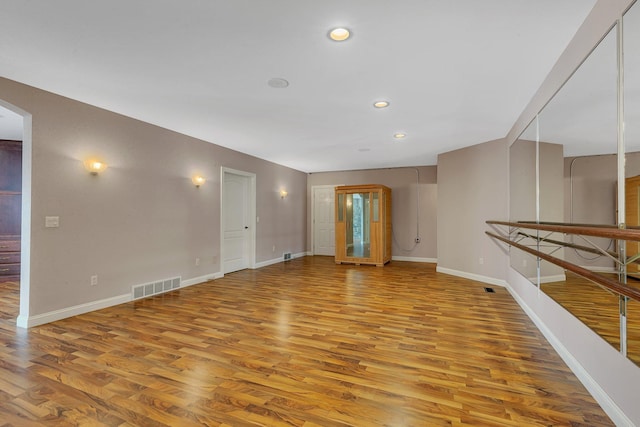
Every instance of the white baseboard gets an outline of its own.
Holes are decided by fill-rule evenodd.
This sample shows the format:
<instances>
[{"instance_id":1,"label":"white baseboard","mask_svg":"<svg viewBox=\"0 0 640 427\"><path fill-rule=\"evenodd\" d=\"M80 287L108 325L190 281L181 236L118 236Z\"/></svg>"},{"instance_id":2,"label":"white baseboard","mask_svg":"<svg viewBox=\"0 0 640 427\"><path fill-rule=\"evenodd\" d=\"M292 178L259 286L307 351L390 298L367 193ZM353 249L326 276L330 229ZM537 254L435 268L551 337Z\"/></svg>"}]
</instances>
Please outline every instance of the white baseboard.
<instances>
[{"instance_id":1,"label":"white baseboard","mask_svg":"<svg viewBox=\"0 0 640 427\"><path fill-rule=\"evenodd\" d=\"M396 256L392 256L392 260L395 261L420 262L418 263L437 263L437 258L426 258L416 257Z\"/></svg>"},{"instance_id":2,"label":"white baseboard","mask_svg":"<svg viewBox=\"0 0 640 427\"><path fill-rule=\"evenodd\" d=\"M260 262L255 264L255 265L251 268L256 269L260 268L279 263L284 261L282 257L281 257L269 260ZM307 256L308 253L306 251L294 254L292 253L291 259L299 258L302 257Z\"/></svg>"},{"instance_id":3,"label":"white baseboard","mask_svg":"<svg viewBox=\"0 0 640 427\"><path fill-rule=\"evenodd\" d=\"M563 274L561 274L550 276L541 276L540 279L540 283L542 284L549 283L566 281L566 276L563 272ZM533 283L537 283L538 278L536 277L530 277L526 279Z\"/></svg>"},{"instance_id":4,"label":"white baseboard","mask_svg":"<svg viewBox=\"0 0 640 427\"><path fill-rule=\"evenodd\" d=\"M17 320L17 326L24 328L27 328L44 324L70 317L113 306L132 301L131 292L123 295L113 297L78 305L37 315L33 316L29 316L27 320L23 316L19 316Z\"/></svg>"},{"instance_id":5,"label":"white baseboard","mask_svg":"<svg viewBox=\"0 0 640 427\"><path fill-rule=\"evenodd\" d=\"M464 278L498 286L504 287L508 286L506 281L504 280L475 274L446 268L438 266L436 268L436 272L442 273Z\"/></svg>"},{"instance_id":6,"label":"white baseboard","mask_svg":"<svg viewBox=\"0 0 640 427\"><path fill-rule=\"evenodd\" d=\"M634 427L634 424L618 406L591 376L555 335L551 332L545 324L537 315L511 287L507 284L507 289L512 296L545 337L567 365L590 393L615 424L617 426Z\"/></svg>"},{"instance_id":7,"label":"white baseboard","mask_svg":"<svg viewBox=\"0 0 640 427\"><path fill-rule=\"evenodd\" d=\"M23 328L28 328L83 314L132 301L132 295L130 293L78 305L33 316L26 317L21 315L16 319L16 326ZM202 276L182 281L180 288L173 289L171 291L201 283L218 278L223 277L222 273L215 273L208 275Z\"/></svg>"},{"instance_id":8,"label":"white baseboard","mask_svg":"<svg viewBox=\"0 0 640 427\"><path fill-rule=\"evenodd\" d=\"M185 280L181 282L181 288L190 286L221 278L224 276L221 272L218 272L211 274L197 277Z\"/></svg>"}]
</instances>

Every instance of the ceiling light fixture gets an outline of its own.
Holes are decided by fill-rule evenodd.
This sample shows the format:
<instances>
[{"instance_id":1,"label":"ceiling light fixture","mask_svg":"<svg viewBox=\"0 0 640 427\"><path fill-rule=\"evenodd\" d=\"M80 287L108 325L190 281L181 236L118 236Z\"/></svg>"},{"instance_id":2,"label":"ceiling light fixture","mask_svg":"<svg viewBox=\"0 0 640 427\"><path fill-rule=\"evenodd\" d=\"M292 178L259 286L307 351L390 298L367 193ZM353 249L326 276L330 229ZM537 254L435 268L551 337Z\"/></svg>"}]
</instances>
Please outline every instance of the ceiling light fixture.
<instances>
[{"instance_id":1,"label":"ceiling light fixture","mask_svg":"<svg viewBox=\"0 0 640 427\"><path fill-rule=\"evenodd\" d=\"M384 108L388 107L390 103L389 102L384 100L382 100L374 102L373 106L376 108Z\"/></svg>"},{"instance_id":2,"label":"ceiling light fixture","mask_svg":"<svg viewBox=\"0 0 640 427\"><path fill-rule=\"evenodd\" d=\"M350 38L350 32L347 28L343 28L342 27L338 28L335 28L330 31L328 35L330 39L334 40L335 41L344 41Z\"/></svg>"},{"instance_id":3,"label":"ceiling light fixture","mask_svg":"<svg viewBox=\"0 0 640 427\"><path fill-rule=\"evenodd\" d=\"M393 135L393 137L396 139L402 139L406 137L406 134L401 132L398 132Z\"/></svg>"},{"instance_id":4,"label":"ceiling light fixture","mask_svg":"<svg viewBox=\"0 0 640 427\"><path fill-rule=\"evenodd\" d=\"M275 88L285 88L289 86L289 82L286 80L282 78L272 78L267 82L270 87Z\"/></svg>"}]
</instances>

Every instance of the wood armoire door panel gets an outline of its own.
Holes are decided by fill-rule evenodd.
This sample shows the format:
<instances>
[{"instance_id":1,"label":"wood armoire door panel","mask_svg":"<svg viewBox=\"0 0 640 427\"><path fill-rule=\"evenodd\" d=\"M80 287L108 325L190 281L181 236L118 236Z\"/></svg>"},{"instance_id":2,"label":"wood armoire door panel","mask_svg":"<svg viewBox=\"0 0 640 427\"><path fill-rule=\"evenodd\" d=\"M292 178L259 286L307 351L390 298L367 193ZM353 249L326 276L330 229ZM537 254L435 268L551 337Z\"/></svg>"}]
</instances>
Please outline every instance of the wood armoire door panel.
<instances>
[{"instance_id":1,"label":"wood armoire door panel","mask_svg":"<svg viewBox=\"0 0 640 427\"><path fill-rule=\"evenodd\" d=\"M627 226L640 226L640 176L628 178L625 181L625 222ZM627 258L640 253L640 242L632 241L626 241L626 254ZM627 267L627 273L636 273L640 272L640 265L636 263L630 263Z\"/></svg>"}]
</instances>

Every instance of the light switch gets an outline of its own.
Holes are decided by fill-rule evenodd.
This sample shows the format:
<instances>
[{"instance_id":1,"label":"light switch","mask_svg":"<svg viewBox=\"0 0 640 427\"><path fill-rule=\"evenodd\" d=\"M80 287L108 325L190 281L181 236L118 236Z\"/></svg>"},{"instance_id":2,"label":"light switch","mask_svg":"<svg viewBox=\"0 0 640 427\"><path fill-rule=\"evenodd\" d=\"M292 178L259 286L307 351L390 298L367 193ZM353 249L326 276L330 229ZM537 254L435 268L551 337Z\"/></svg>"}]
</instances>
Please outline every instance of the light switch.
<instances>
[{"instance_id":1,"label":"light switch","mask_svg":"<svg viewBox=\"0 0 640 427\"><path fill-rule=\"evenodd\" d=\"M59 227L59 216L46 216L45 219L45 227L48 228L55 228Z\"/></svg>"}]
</instances>

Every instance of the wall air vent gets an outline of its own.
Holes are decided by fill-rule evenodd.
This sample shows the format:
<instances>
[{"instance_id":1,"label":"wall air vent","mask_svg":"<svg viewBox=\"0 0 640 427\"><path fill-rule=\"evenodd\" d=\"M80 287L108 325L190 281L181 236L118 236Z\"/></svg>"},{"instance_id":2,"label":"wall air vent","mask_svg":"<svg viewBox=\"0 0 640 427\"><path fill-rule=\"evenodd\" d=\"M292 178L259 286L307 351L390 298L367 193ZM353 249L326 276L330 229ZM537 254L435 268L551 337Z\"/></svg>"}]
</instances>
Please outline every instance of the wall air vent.
<instances>
[{"instance_id":1,"label":"wall air vent","mask_svg":"<svg viewBox=\"0 0 640 427\"><path fill-rule=\"evenodd\" d=\"M289 252L285 252L284 254L283 252L283 257L284 261L288 261L292 259L292 254Z\"/></svg>"},{"instance_id":2,"label":"wall air vent","mask_svg":"<svg viewBox=\"0 0 640 427\"><path fill-rule=\"evenodd\" d=\"M136 285L132 287L132 299L134 300L143 298L163 293L179 288L181 285L181 277L175 277L152 282L144 284Z\"/></svg>"}]
</instances>

